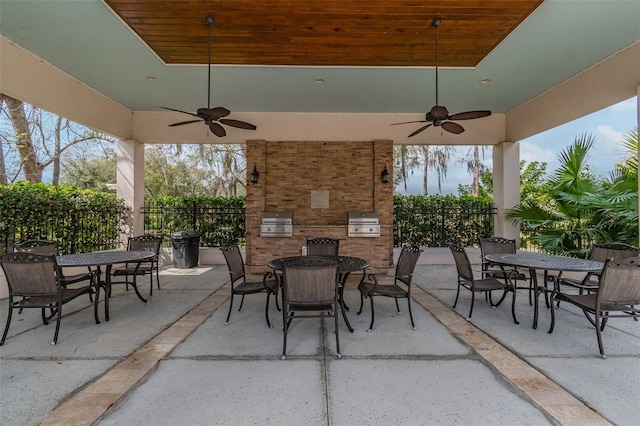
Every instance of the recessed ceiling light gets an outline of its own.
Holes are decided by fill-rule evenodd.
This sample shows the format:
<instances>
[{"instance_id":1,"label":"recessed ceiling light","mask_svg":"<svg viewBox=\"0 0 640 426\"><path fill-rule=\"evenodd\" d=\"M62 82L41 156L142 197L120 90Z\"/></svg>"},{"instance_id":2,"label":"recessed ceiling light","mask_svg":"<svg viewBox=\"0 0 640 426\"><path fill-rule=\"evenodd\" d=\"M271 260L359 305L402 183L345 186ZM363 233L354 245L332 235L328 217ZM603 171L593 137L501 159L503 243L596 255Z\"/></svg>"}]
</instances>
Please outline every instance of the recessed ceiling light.
<instances>
[{"instance_id":1,"label":"recessed ceiling light","mask_svg":"<svg viewBox=\"0 0 640 426\"><path fill-rule=\"evenodd\" d=\"M490 82L491 80L489 78L486 78L482 79L478 82L481 84L486 84Z\"/></svg>"},{"instance_id":2,"label":"recessed ceiling light","mask_svg":"<svg viewBox=\"0 0 640 426\"><path fill-rule=\"evenodd\" d=\"M156 81L157 78L153 76L149 75L145 77L148 81Z\"/></svg>"},{"instance_id":3,"label":"recessed ceiling light","mask_svg":"<svg viewBox=\"0 0 640 426\"><path fill-rule=\"evenodd\" d=\"M313 81L317 84L322 84L324 83L324 79L322 78L317 78Z\"/></svg>"}]
</instances>

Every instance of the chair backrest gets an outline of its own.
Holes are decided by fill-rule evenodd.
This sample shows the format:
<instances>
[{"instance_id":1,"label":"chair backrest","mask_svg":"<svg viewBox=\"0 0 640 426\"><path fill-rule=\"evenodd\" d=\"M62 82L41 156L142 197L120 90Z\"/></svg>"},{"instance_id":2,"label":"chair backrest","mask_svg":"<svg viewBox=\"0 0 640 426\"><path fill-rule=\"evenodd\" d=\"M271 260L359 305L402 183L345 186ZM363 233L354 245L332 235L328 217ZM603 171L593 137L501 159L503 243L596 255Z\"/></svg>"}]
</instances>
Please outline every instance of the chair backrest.
<instances>
[{"instance_id":1,"label":"chair backrest","mask_svg":"<svg viewBox=\"0 0 640 426\"><path fill-rule=\"evenodd\" d=\"M283 263L283 268L284 296L286 303L301 305L314 305L331 303L336 300L338 281L338 262L329 259L318 257L307 257L305 258Z\"/></svg>"},{"instance_id":2,"label":"chair backrest","mask_svg":"<svg viewBox=\"0 0 640 426\"><path fill-rule=\"evenodd\" d=\"M46 255L23 252L17 252L4 255L0 257L0 262L2 266L11 295L26 296L45 296L56 295L58 291L58 280L59 274L55 274L58 269L55 255Z\"/></svg>"},{"instance_id":3,"label":"chair backrest","mask_svg":"<svg viewBox=\"0 0 640 426\"><path fill-rule=\"evenodd\" d=\"M472 267L466 251L464 248L453 243L448 244L453 255L456 266L458 273L459 278L462 278L468 281L473 281L474 277Z\"/></svg>"},{"instance_id":4,"label":"chair backrest","mask_svg":"<svg viewBox=\"0 0 640 426\"><path fill-rule=\"evenodd\" d=\"M245 277L245 268L241 253L238 246L235 244L225 244L219 248L222 251L229 270L232 285L237 279Z\"/></svg>"},{"instance_id":5,"label":"chair backrest","mask_svg":"<svg viewBox=\"0 0 640 426\"><path fill-rule=\"evenodd\" d=\"M147 234L136 236L128 237L128 246L127 250L132 251L150 251L154 252L156 256L158 256L163 239L163 237Z\"/></svg>"},{"instance_id":6,"label":"chair backrest","mask_svg":"<svg viewBox=\"0 0 640 426\"><path fill-rule=\"evenodd\" d=\"M593 244L591 252L590 259L595 261L604 262L608 259L613 259L618 260L633 257L640 256L640 249L628 244L615 242L615 243Z\"/></svg>"},{"instance_id":7,"label":"chair backrest","mask_svg":"<svg viewBox=\"0 0 640 426\"><path fill-rule=\"evenodd\" d=\"M605 263L600 281L600 286L597 295L601 303L615 303L625 305L640 305L640 257L634 257L618 260L609 259Z\"/></svg>"},{"instance_id":8,"label":"chair backrest","mask_svg":"<svg viewBox=\"0 0 640 426\"><path fill-rule=\"evenodd\" d=\"M423 250L416 246L411 245L409 246L403 246L396 266L395 274L395 278L410 286L411 284L413 273L418 260Z\"/></svg>"},{"instance_id":9,"label":"chair backrest","mask_svg":"<svg viewBox=\"0 0 640 426\"><path fill-rule=\"evenodd\" d=\"M324 256L333 258L337 259L339 251L339 240L331 238L323 237L319 237L317 238L307 239L307 256Z\"/></svg>"},{"instance_id":10,"label":"chair backrest","mask_svg":"<svg viewBox=\"0 0 640 426\"><path fill-rule=\"evenodd\" d=\"M491 236L493 237L480 238L479 243L480 243L481 255L484 258L485 255L494 254L516 254L516 243L514 239L510 239L499 237Z\"/></svg>"},{"instance_id":11,"label":"chair backrest","mask_svg":"<svg viewBox=\"0 0 640 426\"><path fill-rule=\"evenodd\" d=\"M28 240L13 246L14 252L22 252L38 254L47 255L57 255L58 251L57 242L55 241L32 239L33 240Z\"/></svg>"}]
</instances>

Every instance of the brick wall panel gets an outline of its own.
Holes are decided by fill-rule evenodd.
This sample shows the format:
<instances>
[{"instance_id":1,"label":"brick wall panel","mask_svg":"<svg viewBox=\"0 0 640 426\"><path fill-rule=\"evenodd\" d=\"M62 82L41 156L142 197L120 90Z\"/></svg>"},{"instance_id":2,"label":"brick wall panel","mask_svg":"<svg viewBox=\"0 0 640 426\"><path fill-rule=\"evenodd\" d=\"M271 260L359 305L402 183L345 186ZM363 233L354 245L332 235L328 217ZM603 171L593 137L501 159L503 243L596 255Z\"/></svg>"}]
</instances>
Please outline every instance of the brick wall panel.
<instances>
[{"instance_id":1,"label":"brick wall panel","mask_svg":"<svg viewBox=\"0 0 640 426\"><path fill-rule=\"evenodd\" d=\"M267 262L273 258L301 254L301 249L307 238L322 236L340 238L340 254L363 257L376 267L385 267L392 263L393 257L392 213L393 205L393 184L382 185L380 174L386 163L388 171L392 175L392 141L349 142L296 141L248 141L247 146L247 175L254 169L251 165L255 163L260 175L258 185L247 184L247 246L246 261L250 268L263 269ZM293 238L264 238L259 236L259 227L263 211L287 211L293 213L294 233ZM348 211L375 211L380 218L381 234L380 238L347 238L347 215ZM329 191L329 208L311 208L311 191Z\"/></svg>"}]
</instances>

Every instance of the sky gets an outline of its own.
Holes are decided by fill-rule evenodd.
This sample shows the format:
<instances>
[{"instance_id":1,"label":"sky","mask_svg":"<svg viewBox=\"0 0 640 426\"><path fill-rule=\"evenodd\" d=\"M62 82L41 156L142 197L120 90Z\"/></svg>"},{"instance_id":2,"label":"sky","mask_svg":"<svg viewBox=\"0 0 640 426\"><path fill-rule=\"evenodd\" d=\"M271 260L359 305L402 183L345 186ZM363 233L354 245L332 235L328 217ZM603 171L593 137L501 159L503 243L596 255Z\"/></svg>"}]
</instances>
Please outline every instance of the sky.
<instances>
[{"instance_id":1,"label":"sky","mask_svg":"<svg viewBox=\"0 0 640 426\"><path fill-rule=\"evenodd\" d=\"M637 99L635 97L526 139L520 142L520 159L529 162L534 161L547 162L547 174L551 173L559 167L558 155L573 143L576 138L585 133L595 135L596 141L589 155L587 163L593 167L596 174L600 176L607 176L617 162L624 158L624 152L620 143L621 139L637 126ZM472 176L467 172L466 167L457 165L454 160L447 172L446 180L442 184L442 192L438 191L436 175L434 171L429 171L428 191L430 195L441 194L457 194L457 189L459 184L467 185L472 183ZM422 193L422 180L423 176L421 171L414 171L407 183L407 191L402 184L396 186L395 193L400 194L418 195ZM492 168L492 158L491 149L485 150L483 163ZM472 147L458 147L458 156L464 155Z\"/></svg>"}]
</instances>

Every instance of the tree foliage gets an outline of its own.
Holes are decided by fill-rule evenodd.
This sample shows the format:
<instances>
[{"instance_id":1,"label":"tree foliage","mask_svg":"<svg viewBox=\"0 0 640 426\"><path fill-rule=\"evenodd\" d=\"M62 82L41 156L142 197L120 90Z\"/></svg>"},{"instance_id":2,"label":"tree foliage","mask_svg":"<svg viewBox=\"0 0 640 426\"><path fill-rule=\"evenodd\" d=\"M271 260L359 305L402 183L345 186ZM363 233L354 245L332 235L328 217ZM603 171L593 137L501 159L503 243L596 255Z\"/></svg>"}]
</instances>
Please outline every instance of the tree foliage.
<instances>
[{"instance_id":1,"label":"tree foliage","mask_svg":"<svg viewBox=\"0 0 640 426\"><path fill-rule=\"evenodd\" d=\"M521 224L521 228L525 235L529 234L532 242L546 252L583 257L587 255L593 243L620 241L638 245L638 200L637 166L625 167L634 161L626 161L607 179L599 178L593 174L588 163L588 155L596 139L591 135L584 134L576 137L573 144L559 154L560 166L543 186L548 198L529 197L507 212L507 217ZM633 155L637 157L637 148Z\"/></svg>"},{"instance_id":2,"label":"tree foliage","mask_svg":"<svg viewBox=\"0 0 640 426\"><path fill-rule=\"evenodd\" d=\"M51 182L56 186L65 171L66 160L79 156L86 156L88 152L100 152L106 147L113 146L114 139L105 134L99 133L61 117L2 94L0 102L0 149L3 165L0 175L0 184L23 180L34 183L43 182L43 173L50 168Z\"/></svg>"},{"instance_id":3,"label":"tree foliage","mask_svg":"<svg viewBox=\"0 0 640 426\"><path fill-rule=\"evenodd\" d=\"M548 188L549 183L546 179L546 173L547 163L534 161L528 163L524 160L521 160L519 165L520 177L520 201L522 204L529 202L536 204L545 204L550 202L549 192ZM479 182L477 196L484 199L493 199L493 171L486 169L479 173ZM472 185L458 185L458 195L470 197L474 196Z\"/></svg>"},{"instance_id":4,"label":"tree foliage","mask_svg":"<svg viewBox=\"0 0 640 426\"><path fill-rule=\"evenodd\" d=\"M74 186L79 189L83 189L99 191L111 191L116 182L116 157L113 149L104 149L104 156L78 156L68 158L65 165L65 173L61 176L60 183L62 185Z\"/></svg>"},{"instance_id":5,"label":"tree foliage","mask_svg":"<svg viewBox=\"0 0 640 426\"><path fill-rule=\"evenodd\" d=\"M481 176L489 171L489 170L480 159L484 157L486 146L472 146L467 152L467 156L460 159L459 163L466 166L468 173L472 175L473 178L472 183L469 187L468 190L470 196L481 196Z\"/></svg>"},{"instance_id":6,"label":"tree foliage","mask_svg":"<svg viewBox=\"0 0 640 426\"><path fill-rule=\"evenodd\" d=\"M428 185L429 170L435 171L438 184L438 190L441 191L442 183L446 180L446 176L451 158L455 152L455 148L451 146L421 145L400 145L394 147L394 184L402 182L406 191L407 185L407 180L410 173L413 174L414 169L421 169L423 176L423 196L428 194Z\"/></svg>"}]
</instances>

